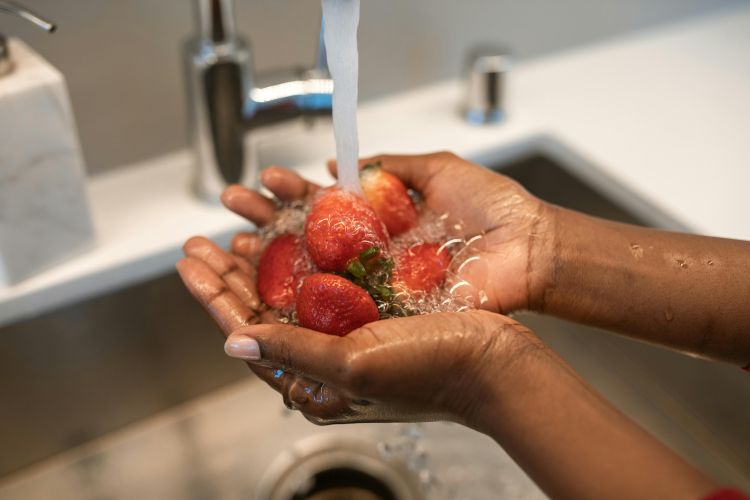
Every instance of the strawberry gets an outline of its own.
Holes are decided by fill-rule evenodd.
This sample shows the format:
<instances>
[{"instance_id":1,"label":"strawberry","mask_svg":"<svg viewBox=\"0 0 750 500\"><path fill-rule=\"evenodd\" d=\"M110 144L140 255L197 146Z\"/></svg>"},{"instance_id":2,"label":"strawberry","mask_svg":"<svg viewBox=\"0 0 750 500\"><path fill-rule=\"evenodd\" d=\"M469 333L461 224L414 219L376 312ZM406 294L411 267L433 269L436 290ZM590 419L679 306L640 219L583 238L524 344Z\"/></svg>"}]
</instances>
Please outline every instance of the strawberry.
<instances>
[{"instance_id":1,"label":"strawberry","mask_svg":"<svg viewBox=\"0 0 750 500\"><path fill-rule=\"evenodd\" d=\"M274 239L264 250L259 261L257 277L257 285L258 291L264 303L273 308L282 309L293 305L299 288L300 282L304 277L312 272L312 263L304 248L301 237L290 234L285 234Z\"/></svg>"},{"instance_id":2,"label":"strawberry","mask_svg":"<svg viewBox=\"0 0 750 500\"><path fill-rule=\"evenodd\" d=\"M422 243L413 246L397 257L392 279L392 286L398 290L412 292L428 292L444 283L446 276L446 271L452 259L446 250L440 250L441 245L433 243Z\"/></svg>"},{"instance_id":3,"label":"strawberry","mask_svg":"<svg viewBox=\"0 0 750 500\"><path fill-rule=\"evenodd\" d=\"M344 336L355 329L379 319L379 313L375 302L365 290L340 276L331 274L316 273L305 278L300 289L296 307L298 321L301 326L332 335Z\"/></svg>"},{"instance_id":4,"label":"strawberry","mask_svg":"<svg viewBox=\"0 0 750 500\"><path fill-rule=\"evenodd\" d=\"M361 185L366 198L385 225L390 236L394 237L416 226L418 221L417 211L414 203L407 191L406 187L398 177L382 169L379 164L371 164L364 167L360 174Z\"/></svg>"},{"instance_id":5,"label":"strawberry","mask_svg":"<svg viewBox=\"0 0 750 500\"><path fill-rule=\"evenodd\" d=\"M385 228L371 207L360 197L336 187L332 187L320 191L314 200L306 220L305 229L306 247L316 265L323 271L344 273L349 263L357 258L363 252L373 248L385 253L388 247L388 237Z\"/></svg>"}]
</instances>

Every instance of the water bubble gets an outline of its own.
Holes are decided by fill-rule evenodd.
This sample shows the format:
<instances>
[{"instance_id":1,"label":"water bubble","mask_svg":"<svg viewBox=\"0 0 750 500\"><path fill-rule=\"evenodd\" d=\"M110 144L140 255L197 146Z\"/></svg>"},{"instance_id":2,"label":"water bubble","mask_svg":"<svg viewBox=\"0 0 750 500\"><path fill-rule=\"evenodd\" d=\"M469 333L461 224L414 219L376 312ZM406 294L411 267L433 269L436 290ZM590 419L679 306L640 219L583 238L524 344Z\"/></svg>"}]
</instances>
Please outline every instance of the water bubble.
<instances>
[{"instance_id":1,"label":"water bubble","mask_svg":"<svg viewBox=\"0 0 750 500\"><path fill-rule=\"evenodd\" d=\"M670 308L668 308L664 310L664 315L665 319L667 322L671 322L674 318L674 313L672 309Z\"/></svg>"},{"instance_id":2,"label":"water bubble","mask_svg":"<svg viewBox=\"0 0 750 500\"><path fill-rule=\"evenodd\" d=\"M632 244L631 243L630 248L631 253L636 260L638 260L642 258L644 253L644 251L642 247L636 244Z\"/></svg>"}]
</instances>

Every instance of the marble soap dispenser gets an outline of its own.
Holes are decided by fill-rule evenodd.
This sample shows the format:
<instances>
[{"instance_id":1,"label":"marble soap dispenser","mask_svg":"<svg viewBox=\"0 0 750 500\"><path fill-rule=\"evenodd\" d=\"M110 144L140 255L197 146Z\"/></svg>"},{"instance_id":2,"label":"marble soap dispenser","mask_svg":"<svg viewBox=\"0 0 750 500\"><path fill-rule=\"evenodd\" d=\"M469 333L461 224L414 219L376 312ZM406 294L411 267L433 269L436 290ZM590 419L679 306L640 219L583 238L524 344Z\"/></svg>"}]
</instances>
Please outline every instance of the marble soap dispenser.
<instances>
[{"instance_id":1,"label":"marble soap dispenser","mask_svg":"<svg viewBox=\"0 0 750 500\"><path fill-rule=\"evenodd\" d=\"M87 201L83 162L65 81L62 74L17 38L7 39L0 33L0 288L17 283L81 251L92 244L94 232ZM0 13L16 15L49 32L54 31L55 26L12 2L0 1Z\"/></svg>"}]
</instances>

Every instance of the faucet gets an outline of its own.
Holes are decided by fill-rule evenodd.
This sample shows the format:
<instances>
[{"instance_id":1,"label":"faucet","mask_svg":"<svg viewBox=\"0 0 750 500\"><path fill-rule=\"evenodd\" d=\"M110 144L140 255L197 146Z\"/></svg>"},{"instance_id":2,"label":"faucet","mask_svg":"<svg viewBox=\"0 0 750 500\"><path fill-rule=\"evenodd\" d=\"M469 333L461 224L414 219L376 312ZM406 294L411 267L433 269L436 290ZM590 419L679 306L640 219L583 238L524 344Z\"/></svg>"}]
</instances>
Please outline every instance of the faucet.
<instances>
[{"instance_id":1,"label":"faucet","mask_svg":"<svg viewBox=\"0 0 750 500\"><path fill-rule=\"evenodd\" d=\"M293 68L260 75L255 75L250 47L236 32L234 0L194 0L197 35L187 43L188 82L191 113L190 122L190 139L195 158L193 189L205 201L216 202L226 185L237 183L254 186L257 182L258 166L252 138L253 132L263 127L297 118L330 115L332 107L333 84L328 69L323 36L323 23L322 19L316 62L312 68L305 69Z\"/></svg>"}]
</instances>

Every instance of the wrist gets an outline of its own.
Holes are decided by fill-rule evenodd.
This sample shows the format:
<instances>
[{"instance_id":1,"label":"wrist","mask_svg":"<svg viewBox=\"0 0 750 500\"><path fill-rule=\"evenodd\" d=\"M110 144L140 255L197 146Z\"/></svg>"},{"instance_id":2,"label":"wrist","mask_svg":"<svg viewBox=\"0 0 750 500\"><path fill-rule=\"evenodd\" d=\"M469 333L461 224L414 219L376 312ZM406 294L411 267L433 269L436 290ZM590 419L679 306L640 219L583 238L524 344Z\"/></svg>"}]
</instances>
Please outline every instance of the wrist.
<instances>
[{"instance_id":1,"label":"wrist","mask_svg":"<svg viewBox=\"0 0 750 500\"><path fill-rule=\"evenodd\" d=\"M546 301L557 286L562 248L561 228L569 217L569 213L559 207L540 200L539 221L529 236L529 243L527 269L527 281L528 297L527 308L532 311L545 312Z\"/></svg>"}]
</instances>

